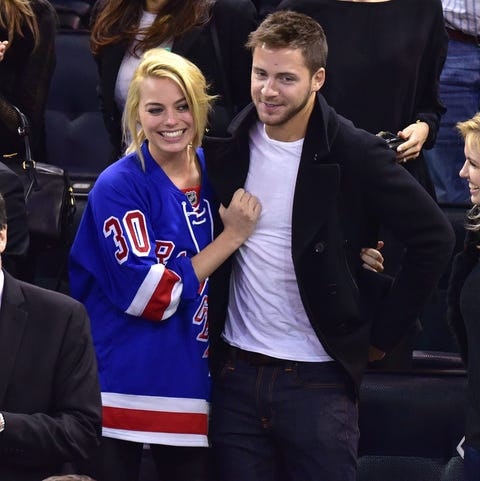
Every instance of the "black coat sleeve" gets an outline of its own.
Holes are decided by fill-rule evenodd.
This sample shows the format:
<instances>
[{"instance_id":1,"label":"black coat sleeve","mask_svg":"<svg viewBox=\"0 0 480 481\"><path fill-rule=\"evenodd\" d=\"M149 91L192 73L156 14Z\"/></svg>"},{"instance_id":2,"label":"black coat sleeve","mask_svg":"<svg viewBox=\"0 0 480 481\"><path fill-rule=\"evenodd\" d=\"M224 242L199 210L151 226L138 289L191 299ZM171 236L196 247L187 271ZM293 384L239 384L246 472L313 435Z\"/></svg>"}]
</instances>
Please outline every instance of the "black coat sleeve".
<instances>
[{"instance_id":1,"label":"black coat sleeve","mask_svg":"<svg viewBox=\"0 0 480 481\"><path fill-rule=\"evenodd\" d=\"M450 223L436 203L416 181L403 169L398 165L386 146L374 136L363 136L367 144L362 146L360 137L358 152L363 152L362 171L356 179L365 186L364 192L365 204L369 213L383 225L392 230L395 237L406 247L400 267L394 279L391 287L375 319L373 330L372 344L384 350L390 350L415 321L442 275L451 257L455 237Z\"/></svg>"}]
</instances>

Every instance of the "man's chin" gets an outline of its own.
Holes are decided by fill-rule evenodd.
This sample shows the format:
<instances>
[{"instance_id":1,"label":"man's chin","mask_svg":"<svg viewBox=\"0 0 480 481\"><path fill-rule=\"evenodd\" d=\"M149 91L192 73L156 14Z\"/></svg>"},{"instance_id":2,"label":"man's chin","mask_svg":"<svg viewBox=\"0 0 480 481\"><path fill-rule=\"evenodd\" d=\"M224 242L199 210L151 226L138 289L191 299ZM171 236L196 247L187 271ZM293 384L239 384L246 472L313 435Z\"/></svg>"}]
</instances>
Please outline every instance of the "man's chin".
<instances>
[{"instance_id":1,"label":"man's chin","mask_svg":"<svg viewBox=\"0 0 480 481\"><path fill-rule=\"evenodd\" d=\"M269 115L259 114L259 120L267 126L275 126L282 125L284 122L284 118L283 118L276 116Z\"/></svg>"}]
</instances>

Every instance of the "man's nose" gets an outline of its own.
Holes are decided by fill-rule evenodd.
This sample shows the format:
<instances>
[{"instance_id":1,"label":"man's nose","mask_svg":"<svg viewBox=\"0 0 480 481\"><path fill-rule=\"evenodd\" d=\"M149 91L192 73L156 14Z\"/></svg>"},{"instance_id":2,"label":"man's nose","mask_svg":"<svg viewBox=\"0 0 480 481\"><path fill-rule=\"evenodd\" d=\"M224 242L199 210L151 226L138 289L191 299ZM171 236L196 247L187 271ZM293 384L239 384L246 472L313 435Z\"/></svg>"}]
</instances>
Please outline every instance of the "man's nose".
<instances>
[{"instance_id":1,"label":"man's nose","mask_svg":"<svg viewBox=\"0 0 480 481\"><path fill-rule=\"evenodd\" d=\"M274 80L272 79L267 79L264 84L261 91L263 95L267 96L273 96L277 94L278 93L275 87Z\"/></svg>"}]
</instances>

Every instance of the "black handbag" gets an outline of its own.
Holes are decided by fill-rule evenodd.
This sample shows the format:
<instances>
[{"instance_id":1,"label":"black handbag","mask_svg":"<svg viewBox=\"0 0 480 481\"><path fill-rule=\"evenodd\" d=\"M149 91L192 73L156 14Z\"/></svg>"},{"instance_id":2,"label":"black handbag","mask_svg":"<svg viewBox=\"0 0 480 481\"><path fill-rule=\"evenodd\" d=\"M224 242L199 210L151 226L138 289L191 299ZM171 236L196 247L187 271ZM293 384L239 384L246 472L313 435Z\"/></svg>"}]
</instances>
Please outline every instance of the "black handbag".
<instances>
[{"instance_id":1,"label":"black handbag","mask_svg":"<svg viewBox=\"0 0 480 481\"><path fill-rule=\"evenodd\" d=\"M19 117L18 133L24 140L25 150L23 159L18 154L9 158L4 157L2 161L17 174L24 186L27 219L31 238L37 246L52 247L65 243L69 238L69 232L76 208L72 185L67 174L63 169L53 165L37 162L32 159L29 138L29 127L27 118L18 108L14 107Z\"/></svg>"}]
</instances>

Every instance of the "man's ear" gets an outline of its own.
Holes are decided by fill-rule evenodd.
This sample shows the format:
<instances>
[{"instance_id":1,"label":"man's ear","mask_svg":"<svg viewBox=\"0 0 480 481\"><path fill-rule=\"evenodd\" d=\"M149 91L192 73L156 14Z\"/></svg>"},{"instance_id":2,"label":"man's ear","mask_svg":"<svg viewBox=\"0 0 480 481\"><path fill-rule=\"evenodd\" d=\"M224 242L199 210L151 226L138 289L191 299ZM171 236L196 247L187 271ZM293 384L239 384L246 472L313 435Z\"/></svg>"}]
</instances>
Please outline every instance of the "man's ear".
<instances>
[{"instance_id":1,"label":"man's ear","mask_svg":"<svg viewBox=\"0 0 480 481\"><path fill-rule=\"evenodd\" d=\"M325 68L321 67L316 71L312 77L312 92L318 92L321 88L323 85L325 81L326 73Z\"/></svg>"}]
</instances>

